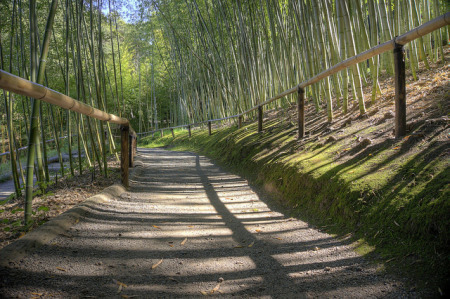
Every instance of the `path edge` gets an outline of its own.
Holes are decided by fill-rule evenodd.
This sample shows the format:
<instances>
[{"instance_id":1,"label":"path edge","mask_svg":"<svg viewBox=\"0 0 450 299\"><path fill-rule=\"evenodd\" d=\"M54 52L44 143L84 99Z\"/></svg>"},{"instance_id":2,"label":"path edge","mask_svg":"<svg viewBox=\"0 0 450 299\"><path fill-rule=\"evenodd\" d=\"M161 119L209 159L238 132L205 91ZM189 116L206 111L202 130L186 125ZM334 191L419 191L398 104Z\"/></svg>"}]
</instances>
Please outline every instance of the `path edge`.
<instances>
[{"instance_id":1,"label":"path edge","mask_svg":"<svg viewBox=\"0 0 450 299\"><path fill-rule=\"evenodd\" d=\"M79 204L45 223L27 234L21 238L6 246L0 251L0 267L9 267L20 261L24 257L52 240L59 235L64 233L71 227L78 222L81 217L88 213L90 208L98 204L107 202L127 191L121 184L115 184L104 189L104 190L97 194L88 198Z\"/></svg>"}]
</instances>

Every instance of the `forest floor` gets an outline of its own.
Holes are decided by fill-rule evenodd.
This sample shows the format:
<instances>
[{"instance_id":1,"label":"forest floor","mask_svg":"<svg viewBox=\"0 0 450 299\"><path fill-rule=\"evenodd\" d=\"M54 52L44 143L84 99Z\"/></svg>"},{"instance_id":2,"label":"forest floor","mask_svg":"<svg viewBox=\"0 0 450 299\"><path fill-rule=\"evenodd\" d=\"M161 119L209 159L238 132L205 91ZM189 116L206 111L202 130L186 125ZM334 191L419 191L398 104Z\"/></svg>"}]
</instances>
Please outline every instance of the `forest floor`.
<instances>
[{"instance_id":1,"label":"forest floor","mask_svg":"<svg viewBox=\"0 0 450 299\"><path fill-rule=\"evenodd\" d=\"M37 195L33 199L33 213L32 217L33 223L29 230L32 230L80 203L90 197L98 193L105 188L120 181L120 165L115 159L111 158L108 162L108 177L106 178L99 173L98 167L96 167L95 173L86 169L80 176L77 169L75 176L68 176L58 179L58 183L47 186L44 192L36 191ZM1 200L0 211L0 249L17 239L25 235L22 225L24 217L24 196L20 196L22 197L9 199L6 197ZM10 193L14 192L14 185L12 180L0 183L8 189Z\"/></svg>"},{"instance_id":2,"label":"forest floor","mask_svg":"<svg viewBox=\"0 0 450 299\"><path fill-rule=\"evenodd\" d=\"M160 149L139 149L135 166L130 178L130 189L101 203L83 206L87 212L76 220L68 230L19 260L11 261L7 267L0 268L0 292L4 297L37 298L131 298L135 297L158 298L217 296L247 298L385 297L390 298L420 296L402 280L386 274L379 267L354 252L348 238L337 239L300 220L285 215L270 197L251 188L246 180L223 170L211 162L208 158L187 152L173 152Z\"/></svg>"}]
</instances>

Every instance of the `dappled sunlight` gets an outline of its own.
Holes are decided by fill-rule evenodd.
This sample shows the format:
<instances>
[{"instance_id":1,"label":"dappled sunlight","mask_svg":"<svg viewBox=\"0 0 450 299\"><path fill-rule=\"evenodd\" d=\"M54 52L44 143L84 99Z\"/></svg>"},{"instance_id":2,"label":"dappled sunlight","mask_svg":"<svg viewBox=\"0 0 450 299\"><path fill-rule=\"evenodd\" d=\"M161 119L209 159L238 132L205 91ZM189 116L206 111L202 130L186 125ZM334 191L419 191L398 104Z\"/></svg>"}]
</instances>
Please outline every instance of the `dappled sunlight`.
<instances>
[{"instance_id":1,"label":"dappled sunlight","mask_svg":"<svg viewBox=\"0 0 450 299\"><path fill-rule=\"evenodd\" d=\"M215 288L224 294L242 296L253 294L270 297L279 296L296 297L311 294L315 296L332 296L334 291L354 287L356 278L375 276L375 268L371 267L346 244L312 228L306 223L272 210L262 198L240 177L228 174L213 165L208 159L191 154L144 149L139 151L138 164L143 165L135 168L130 189L117 198L87 208L87 213L66 233L40 248L34 256L25 258L18 272L25 277L29 275L42 275L42 281L36 285L27 286L27 281L22 282L27 287L44 289L50 292L62 287L64 279L69 279L73 285L96 278L102 293L117 293L119 286L117 280L127 286L120 288L120 293L127 296L198 296ZM42 263L40 273L25 270L33 263ZM374 286L365 279L360 288ZM313 284L324 284L322 290L315 288ZM338 284L329 285L331 280L337 280ZM389 286L383 285L386 292L390 292ZM377 294L372 291L367 291L369 295Z\"/></svg>"}]
</instances>

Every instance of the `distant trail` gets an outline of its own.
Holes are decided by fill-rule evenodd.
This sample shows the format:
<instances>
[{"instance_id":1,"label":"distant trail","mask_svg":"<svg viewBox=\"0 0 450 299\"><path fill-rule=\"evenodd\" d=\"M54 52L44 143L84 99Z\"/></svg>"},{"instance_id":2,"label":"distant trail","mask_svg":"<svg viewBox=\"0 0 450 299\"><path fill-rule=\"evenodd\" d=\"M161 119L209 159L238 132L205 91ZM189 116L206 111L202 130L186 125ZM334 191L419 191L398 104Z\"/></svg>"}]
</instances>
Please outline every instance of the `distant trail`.
<instances>
[{"instance_id":1,"label":"distant trail","mask_svg":"<svg viewBox=\"0 0 450 299\"><path fill-rule=\"evenodd\" d=\"M129 191L107 201L90 206L88 212L67 231L7 268L0 269L0 293L7 297L51 296L61 298L97 296L119 298L123 295L152 298L161 297L201 297L206 294L223 296L289 298L328 297L407 297L416 295L404 289L401 282L376 272L376 268L352 251L351 247L336 239L311 227L306 223L271 210L242 178L224 171L204 157L185 152L172 152L159 149L139 149Z\"/></svg>"}]
</instances>

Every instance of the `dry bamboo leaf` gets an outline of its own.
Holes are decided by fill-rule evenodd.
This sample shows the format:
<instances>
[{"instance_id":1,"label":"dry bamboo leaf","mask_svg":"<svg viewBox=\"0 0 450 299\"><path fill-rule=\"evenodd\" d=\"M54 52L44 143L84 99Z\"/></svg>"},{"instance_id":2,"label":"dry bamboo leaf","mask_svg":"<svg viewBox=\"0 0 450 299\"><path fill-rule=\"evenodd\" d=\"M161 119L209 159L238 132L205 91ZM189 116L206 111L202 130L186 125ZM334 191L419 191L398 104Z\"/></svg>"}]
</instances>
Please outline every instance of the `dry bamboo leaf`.
<instances>
[{"instance_id":1,"label":"dry bamboo leaf","mask_svg":"<svg viewBox=\"0 0 450 299\"><path fill-rule=\"evenodd\" d=\"M263 232L261 230L257 229L254 231L258 233Z\"/></svg>"},{"instance_id":2,"label":"dry bamboo leaf","mask_svg":"<svg viewBox=\"0 0 450 299\"><path fill-rule=\"evenodd\" d=\"M153 227L161 230L161 228L159 226L153 225L152 224Z\"/></svg>"},{"instance_id":3,"label":"dry bamboo leaf","mask_svg":"<svg viewBox=\"0 0 450 299\"><path fill-rule=\"evenodd\" d=\"M279 237L275 237L275 239L279 240L283 240L283 239Z\"/></svg>"},{"instance_id":4,"label":"dry bamboo leaf","mask_svg":"<svg viewBox=\"0 0 450 299\"><path fill-rule=\"evenodd\" d=\"M118 295L122 290L123 286L121 285L120 284L117 292Z\"/></svg>"},{"instance_id":5,"label":"dry bamboo leaf","mask_svg":"<svg viewBox=\"0 0 450 299\"><path fill-rule=\"evenodd\" d=\"M186 241L187 243L187 238L185 238L181 243L181 245L185 245Z\"/></svg>"},{"instance_id":6,"label":"dry bamboo leaf","mask_svg":"<svg viewBox=\"0 0 450 299\"><path fill-rule=\"evenodd\" d=\"M221 283L218 283L210 292L210 294L212 294L217 291L219 290Z\"/></svg>"},{"instance_id":7,"label":"dry bamboo leaf","mask_svg":"<svg viewBox=\"0 0 450 299\"><path fill-rule=\"evenodd\" d=\"M394 220L393 222L399 227L401 226Z\"/></svg>"},{"instance_id":8,"label":"dry bamboo leaf","mask_svg":"<svg viewBox=\"0 0 450 299\"><path fill-rule=\"evenodd\" d=\"M169 245L170 247L174 247L174 245L170 244Z\"/></svg>"},{"instance_id":9,"label":"dry bamboo leaf","mask_svg":"<svg viewBox=\"0 0 450 299\"><path fill-rule=\"evenodd\" d=\"M193 228L193 226L191 225L187 226L190 228Z\"/></svg>"},{"instance_id":10,"label":"dry bamboo leaf","mask_svg":"<svg viewBox=\"0 0 450 299\"><path fill-rule=\"evenodd\" d=\"M77 224L79 222L79 218L75 220L75 224Z\"/></svg>"},{"instance_id":11,"label":"dry bamboo leaf","mask_svg":"<svg viewBox=\"0 0 450 299\"><path fill-rule=\"evenodd\" d=\"M208 292L204 291L200 291L202 295L207 296L208 296Z\"/></svg>"},{"instance_id":12,"label":"dry bamboo leaf","mask_svg":"<svg viewBox=\"0 0 450 299\"><path fill-rule=\"evenodd\" d=\"M43 294L44 293L31 292L32 295L38 296L42 296Z\"/></svg>"},{"instance_id":13,"label":"dry bamboo leaf","mask_svg":"<svg viewBox=\"0 0 450 299\"><path fill-rule=\"evenodd\" d=\"M401 147L396 146L398 147L395 147L392 149L397 150Z\"/></svg>"},{"instance_id":14,"label":"dry bamboo leaf","mask_svg":"<svg viewBox=\"0 0 450 299\"><path fill-rule=\"evenodd\" d=\"M254 245L255 242L254 241L247 246L250 248Z\"/></svg>"},{"instance_id":15,"label":"dry bamboo leaf","mask_svg":"<svg viewBox=\"0 0 450 299\"><path fill-rule=\"evenodd\" d=\"M163 261L163 259L162 259L160 260L156 263L157 264L152 265L152 269L154 269L160 265Z\"/></svg>"},{"instance_id":16,"label":"dry bamboo leaf","mask_svg":"<svg viewBox=\"0 0 450 299\"><path fill-rule=\"evenodd\" d=\"M114 279L113 278L113 282L121 286L126 288L128 286L126 284L121 282Z\"/></svg>"},{"instance_id":17,"label":"dry bamboo leaf","mask_svg":"<svg viewBox=\"0 0 450 299\"><path fill-rule=\"evenodd\" d=\"M60 267L57 267L55 268L61 271L65 271L64 272L68 270L65 269Z\"/></svg>"}]
</instances>

